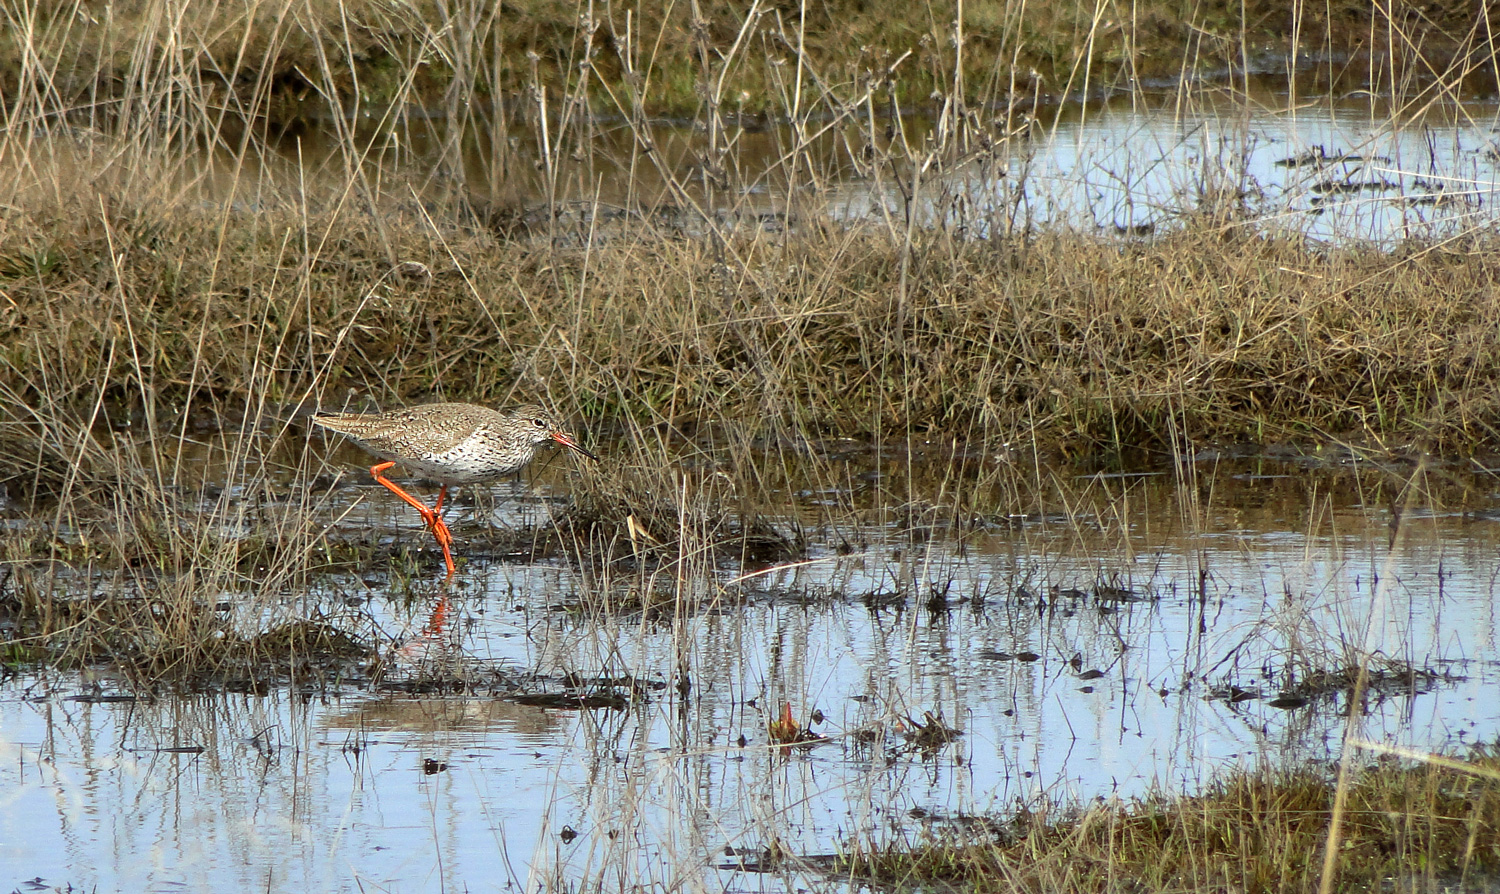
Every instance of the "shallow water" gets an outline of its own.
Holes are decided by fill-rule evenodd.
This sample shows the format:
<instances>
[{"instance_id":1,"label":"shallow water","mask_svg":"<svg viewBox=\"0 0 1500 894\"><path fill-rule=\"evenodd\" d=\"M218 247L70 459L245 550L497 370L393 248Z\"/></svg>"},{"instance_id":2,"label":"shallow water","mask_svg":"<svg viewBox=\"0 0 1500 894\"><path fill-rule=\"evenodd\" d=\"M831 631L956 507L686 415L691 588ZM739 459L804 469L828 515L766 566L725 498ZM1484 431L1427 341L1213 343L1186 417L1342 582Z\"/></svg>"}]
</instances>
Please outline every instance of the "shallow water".
<instances>
[{"instance_id":1,"label":"shallow water","mask_svg":"<svg viewBox=\"0 0 1500 894\"><path fill-rule=\"evenodd\" d=\"M1191 791L1230 768L1330 760L1342 745L1347 699L1335 694L1292 708L1271 707L1289 668L1334 666L1361 649L1408 663L1434 676L1366 694L1352 738L1380 745L1446 751L1500 737L1500 638L1495 610L1500 494L1485 470L1394 463L1361 471L1347 457L1201 455L1196 463L1098 475L1043 469L1068 483L1034 512L924 525L868 496L871 510L841 529L813 530L807 559L736 581L745 570L724 565L673 583L683 600L650 615L619 608L616 596L641 582L562 562L470 561L439 632L428 615L436 583L334 580L295 605L357 627L397 657L384 677L238 694L122 698L129 690L106 672L13 677L0 692L0 888L112 890L405 891L544 889L645 884L696 890L838 889L847 886L792 867L748 871L773 841L798 856L831 853L855 836L882 842L973 813L1002 812L1023 803ZM420 536L395 500L364 484L338 489L329 513L402 539ZM506 486L460 512L509 523L544 518L567 485L549 475L529 487ZM825 739L792 749L768 747L766 722L786 704ZM581 690L636 693L624 706L566 710L518 698ZM451 679L456 668L475 683L473 695L421 694L421 678ZM783 520L812 516L825 495L811 490L789 495ZM928 713L961 734L946 744L911 738Z\"/></svg>"},{"instance_id":2,"label":"shallow water","mask_svg":"<svg viewBox=\"0 0 1500 894\"><path fill-rule=\"evenodd\" d=\"M1269 232L1390 245L1405 239L1448 237L1495 225L1500 159L1495 133L1500 111L1494 97L1418 95L1404 101L1362 90L1347 93L1289 92L1284 77L1228 86L1144 87L1125 94L1020 113L970 108L965 129L915 113L881 125L873 141L865 121L819 121L804 130L758 119L726 119L718 156L709 148L705 128L688 121L654 121L638 136L621 120L601 120L568 132L579 142L546 153L544 136L526 124L487 125L472 120L459 140L450 140L444 117L411 107L380 133L369 120L351 122L372 147L364 165L373 179L434 169L444 185L456 176L480 209L519 201L530 232L550 238L610 238L621 223L707 233L705 222L680 210L686 198L713 211L714 227L794 228L807 208L821 206L839 220L905 231L908 208L915 223L980 238L1058 227L1131 236L1150 235L1203 215ZM259 169L286 190L342 176L347 164L332 123L314 115L312 125L287 138ZM707 167L720 168L721 184L709 190L702 174ZM555 220L544 208L555 197Z\"/></svg>"},{"instance_id":3,"label":"shallow water","mask_svg":"<svg viewBox=\"0 0 1500 894\"><path fill-rule=\"evenodd\" d=\"M1500 109L1491 99L1404 106L1374 94L1292 96L1280 91L1185 93L1140 94L1041 115L1020 140L1011 140L997 153L981 152L950 172L929 178L917 220L926 226L940 223L978 237L1060 227L1140 237L1170 229L1183 219L1212 218L1277 234L1300 234L1317 240L1392 245L1406 239L1450 237L1494 225L1500 170L1494 130ZM904 220L904 190L887 179L843 184L835 191L834 212L847 219Z\"/></svg>"}]
</instances>

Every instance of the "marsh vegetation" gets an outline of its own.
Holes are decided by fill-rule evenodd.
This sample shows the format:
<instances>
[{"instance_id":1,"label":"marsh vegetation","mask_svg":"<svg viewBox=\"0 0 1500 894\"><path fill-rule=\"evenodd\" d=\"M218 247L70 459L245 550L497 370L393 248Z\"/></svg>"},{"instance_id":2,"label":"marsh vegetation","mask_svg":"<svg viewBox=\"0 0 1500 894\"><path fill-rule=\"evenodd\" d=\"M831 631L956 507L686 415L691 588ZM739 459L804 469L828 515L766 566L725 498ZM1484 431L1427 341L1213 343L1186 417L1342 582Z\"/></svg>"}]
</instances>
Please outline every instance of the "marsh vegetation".
<instances>
[{"instance_id":1,"label":"marsh vegetation","mask_svg":"<svg viewBox=\"0 0 1500 894\"><path fill-rule=\"evenodd\" d=\"M1374 7L1327 8L1282 28L1268 9L1029 14L1024 3L922 8L917 20L830 5L608 9L516 5L0 4L0 516L0 754L23 828L0 830L0 862L53 887L451 890L510 883L531 890L840 886L894 883L1074 891L1492 887L1497 865L1493 451L1500 414L1500 248L1492 216L1494 60L1457 13L1396 20ZM595 469L542 461L523 481L463 495L452 509L460 574L445 586L430 541L369 480L361 453L309 429L308 414L442 399L558 408L604 461ZM1293 116L1359 112L1392 145L1279 142L1268 156L1249 100ZM1051 186L1055 159L1088 156L1088 124L1128 112L1151 123L1104 133L1079 217ZM81 795L71 781L109 747L121 772ZM1167 133L1184 169L1158 181L1163 164L1139 135ZM211 816L164 814L194 779ZM119 839L115 802L160 834ZM150 848L173 857L143 875L128 856ZM1361 235L1324 226L1342 213L1378 227Z\"/></svg>"}]
</instances>

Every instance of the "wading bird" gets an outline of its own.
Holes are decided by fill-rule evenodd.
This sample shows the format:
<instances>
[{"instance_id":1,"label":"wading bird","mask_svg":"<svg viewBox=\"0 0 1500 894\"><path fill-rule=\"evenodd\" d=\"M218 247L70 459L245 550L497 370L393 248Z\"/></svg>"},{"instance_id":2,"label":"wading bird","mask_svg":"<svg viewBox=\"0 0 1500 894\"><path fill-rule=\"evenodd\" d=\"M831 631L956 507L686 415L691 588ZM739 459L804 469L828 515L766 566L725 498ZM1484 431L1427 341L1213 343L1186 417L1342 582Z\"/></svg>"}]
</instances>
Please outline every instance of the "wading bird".
<instances>
[{"instance_id":1,"label":"wading bird","mask_svg":"<svg viewBox=\"0 0 1500 894\"><path fill-rule=\"evenodd\" d=\"M435 403L375 414L333 414L312 416L313 423L345 436L384 461L370 468L375 480L418 511L442 550L449 577L456 571L451 553L452 535L441 515L448 488L491 481L519 471L532 461L538 446L553 441L597 462L597 457L587 450L542 407L527 405L507 413L466 403ZM435 507L429 508L383 474L397 464L417 476L438 481L442 486Z\"/></svg>"}]
</instances>

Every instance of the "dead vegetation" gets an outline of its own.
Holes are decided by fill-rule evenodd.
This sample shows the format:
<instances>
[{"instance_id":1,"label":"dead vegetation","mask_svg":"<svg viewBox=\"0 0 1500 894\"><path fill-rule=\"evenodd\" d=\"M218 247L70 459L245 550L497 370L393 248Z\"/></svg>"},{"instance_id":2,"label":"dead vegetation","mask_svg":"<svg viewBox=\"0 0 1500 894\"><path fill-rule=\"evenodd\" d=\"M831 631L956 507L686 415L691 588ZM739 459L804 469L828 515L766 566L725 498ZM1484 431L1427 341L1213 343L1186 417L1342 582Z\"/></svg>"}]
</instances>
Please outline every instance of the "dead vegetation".
<instances>
[{"instance_id":1,"label":"dead vegetation","mask_svg":"<svg viewBox=\"0 0 1500 894\"><path fill-rule=\"evenodd\" d=\"M503 4L308 0L300 3L118 3L103 9L76 2L0 5L0 96L28 96L39 69L48 79L46 93L64 107L102 106L129 96L144 76L166 75L209 95L215 107L257 110L282 126L308 116L318 100L382 111L390 98L409 95L430 106L445 107L472 90L488 105L525 104L531 91L576 82L587 100L603 109L634 102L651 114L691 115L709 99L739 114L773 113L794 87L788 63L826 84L845 85L891 77L891 102L927 108L934 94L951 94L976 107L1032 104L1121 88L1137 81L1251 66L1275 70L1310 59L1349 60L1305 73L1318 86L1342 90L1441 76L1493 85L1493 68L1471 8L1458 3L1394 9L1362 1L1292 8L1274 2L1210 3L1189 7L1154 1L1119 9L1041 6L1012 0L891 7L849 2L806 4L694 3L689 13L670 3L599 8L525 0ZM715 96L714 63L733 68L733 90Z\"/></svg>"},{"instance_id":2,"label":"dead vegetation","mask_svg":"<svg viewBox=\"0 0 1500 894\"><path fill-rule=\"evenodd\" d=\"M311 252L296 237L310 222L266 214L207 218L176 212L145 227L152 243L124 237L119 222L76 207L30 210L0 236L0 253L16 254L39 242L60 261L49 274L6 279L0 369L5 451L3 475L24 493L55 491L76 459L52 432L62 423L122 426L144 412L164 426L189 406L235 424L264 425L300 406L339 405L353 394L383 406L439 398L500 402L541 393L597 430L624 425L681 430L738 419L743 438L914 437L980 447L1018 439L1069 452L1218 439L1263 442L1347 439L1379 446L1471 451L1493 441L1500 426L1500 307L1494 298L1500 247L1485 236L1391 254L1307 246L1294 240L1184 232L1126 248L1104 239L1052 235L1004 245L924 238L907 249L861 231L748 237L735 243L736 271L704 244L625 237L584 251L547 252L456 228L433 232L420 220L387 216L384 242L357 231ZM395 278L387 253L432 270L430 281Z\"/></svg>"},{"instance_id":3,"label":"dead vegetation","mask_svg":"<svg viewBox=\"0 0 1500 894\"><path fill-rule=\"evenodd\" d=\"M1463 761L1383 759L1356 771L1343 784L1322 770L1238 772L1197 795L1152 797L1073 810L1038 804L983 822L934 824L911 840L881 847L859 841L839 861L838 874L890 885L951 884L973 891L1115 892L1149 890L1273 892L1356 890L1387 884L1397 890L1422 890L1437 884L1486 889L1500 865L1500 769L1494 746L1476 748ZM1335 814L1335 796L1342 786L1345 802Z\"/></svg>"}]
</instances>

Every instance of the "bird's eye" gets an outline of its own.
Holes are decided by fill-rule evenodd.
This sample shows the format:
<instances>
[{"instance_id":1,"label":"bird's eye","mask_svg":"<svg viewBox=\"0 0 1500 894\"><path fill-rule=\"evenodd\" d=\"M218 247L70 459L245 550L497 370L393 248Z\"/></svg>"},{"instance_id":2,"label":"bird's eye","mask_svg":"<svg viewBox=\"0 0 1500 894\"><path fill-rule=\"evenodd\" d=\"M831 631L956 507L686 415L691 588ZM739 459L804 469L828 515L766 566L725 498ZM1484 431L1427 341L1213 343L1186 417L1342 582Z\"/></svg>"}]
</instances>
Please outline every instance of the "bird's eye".
<instances>
[{"instance_id":1,"label":"bird's eye","mask_svg":"<svg viewBox=\"0 0 1500 894\"><path fill-rule=\"evenodd\" d=\"M538 417L539 418L533 418L532 422L536 427L541 428L546 428L547 426L546 421Z\"/></svg>"}]
</instances>

